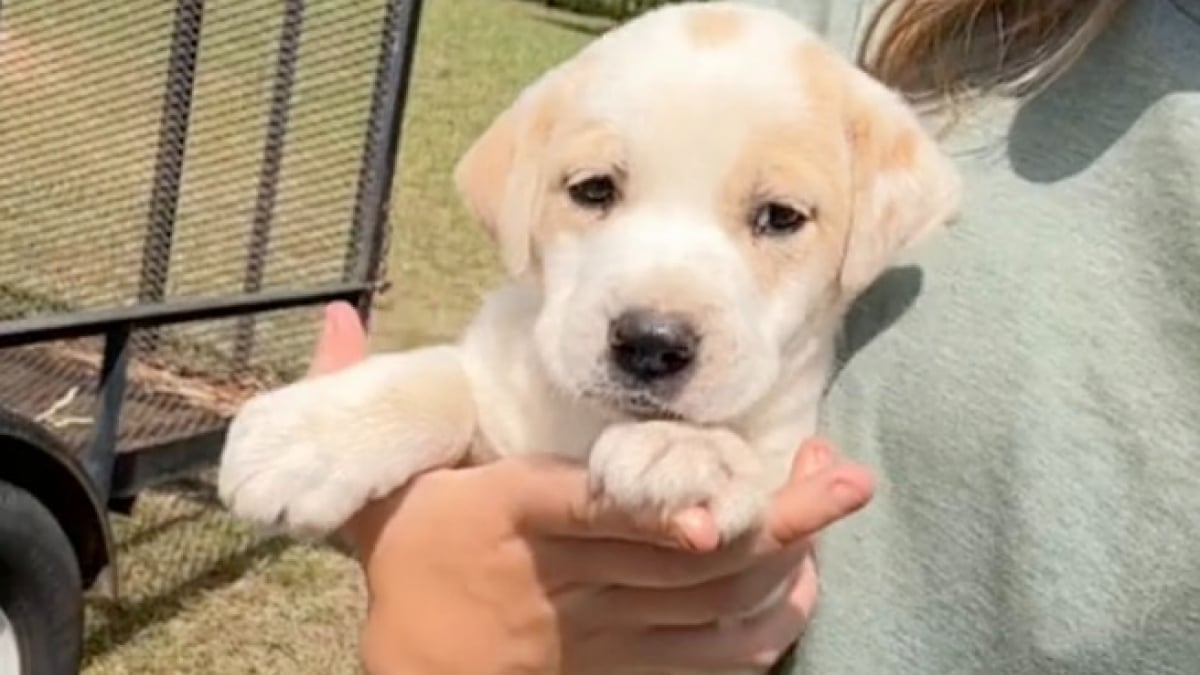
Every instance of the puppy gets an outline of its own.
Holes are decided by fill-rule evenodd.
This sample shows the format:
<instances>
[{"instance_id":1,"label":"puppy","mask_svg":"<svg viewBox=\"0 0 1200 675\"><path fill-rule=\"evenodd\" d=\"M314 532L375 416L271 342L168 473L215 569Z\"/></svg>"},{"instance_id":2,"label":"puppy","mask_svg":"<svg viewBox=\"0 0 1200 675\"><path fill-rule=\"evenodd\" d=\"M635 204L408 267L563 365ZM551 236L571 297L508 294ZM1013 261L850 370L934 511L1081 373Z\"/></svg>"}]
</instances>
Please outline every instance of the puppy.
<instances>
[{"instance_id":1,"label":"puppy","mask_svg":"<svg viewBox=\"0 0 1200 675\"><path fill-rule=\"evenodd\" d=\"M489 296L459 342L373 357L337 373L298 382L250 400L232 422L219 477L220 496L242 517L317 536L332 531L367 502L430 468L532 452L554 452L586 464L598 494L630 511L666 514L699 503L711 509L723 538L733 538L755 527L767 497L785 481L794 451L816 429L819 400L830 372L836 331L847 307L896 257L957 213L958 174L900 98L838 55L803 26L778 11L725 2L677 4L645 14L603 36L529 86L464 155L455 171L456 185L470 209L495 240L512 280Z\"/></svg>"}]
</instances>

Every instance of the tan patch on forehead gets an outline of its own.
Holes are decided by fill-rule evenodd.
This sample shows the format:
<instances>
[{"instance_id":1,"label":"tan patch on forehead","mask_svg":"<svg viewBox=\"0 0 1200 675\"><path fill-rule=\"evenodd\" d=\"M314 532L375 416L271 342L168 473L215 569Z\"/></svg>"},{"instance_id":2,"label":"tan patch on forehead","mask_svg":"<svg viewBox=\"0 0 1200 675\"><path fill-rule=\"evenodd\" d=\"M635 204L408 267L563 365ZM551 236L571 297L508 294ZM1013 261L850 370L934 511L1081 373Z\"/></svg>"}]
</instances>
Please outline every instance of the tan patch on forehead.
<instances>
[{"instance_id":1,"label":"tan patch on forehead","mask_svg":"<svg viewBox=\"0 0 1200 675\"><path fill-rule=\"evenodd\" d=\"M685 28L691 41L695 46L705 48L718 48L730 44L738 39L745 31L744 18L731 9L703 9L693 13L687 18Z\"/></svg>"}]
</instances>

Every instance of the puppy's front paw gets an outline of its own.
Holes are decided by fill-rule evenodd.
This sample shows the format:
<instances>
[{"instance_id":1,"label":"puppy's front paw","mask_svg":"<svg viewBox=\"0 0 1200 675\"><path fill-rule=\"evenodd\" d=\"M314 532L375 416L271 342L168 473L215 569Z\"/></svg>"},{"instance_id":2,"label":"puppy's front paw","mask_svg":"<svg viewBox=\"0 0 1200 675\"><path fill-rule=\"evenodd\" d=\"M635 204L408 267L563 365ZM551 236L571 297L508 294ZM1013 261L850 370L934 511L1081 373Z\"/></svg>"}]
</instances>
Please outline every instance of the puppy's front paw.
<instances>
[{"instance_id":1,"label":"puppy's front paw","mask_svg":"<svg viewBox=\"0 0 1200 675\"><path fill-rule=\"evenodd\" d=\"M593 446L588 464L593 492L632 513L651 512L664 518L690 506L706 506L712 514L723 541L735 538L757 525L766 502L758 477L760 462L748 444L734 433L724 429L701 428L671 421L651 421L613 425L607 428Z\"/></svg>"},{"instance_id":2,"label":"puppy's front paw","mask_svg":"<svg viewBox=\"0 0 1200 675\"><path fill-rule=\"evenodd\" d=\"M218 478L219 495L237 517L299 535L319 537L333 532L369 501L399 488L419 472L454 462L466 449L474 430L474 404L455 350L445 347L373 357L340 372L298 382L256 397L243 406L230 425Z\"/></svg>"},{"instance_id":3,"label":"puppy's front paw","mask_svg":"<svg viewBox=\"0 0 1200 675\"><path fill-rule=\"evenodd\" d=\"M259 395L246 403L232 421L227 436L218 478L219 496L235 515L259 525L279 528L291 534L318 537L333 531L367 500L367 491L356 477L358 463L339 456L339 441L319 422L320 388L306 381L286 388Z\"/></svg>"}]
</instances>

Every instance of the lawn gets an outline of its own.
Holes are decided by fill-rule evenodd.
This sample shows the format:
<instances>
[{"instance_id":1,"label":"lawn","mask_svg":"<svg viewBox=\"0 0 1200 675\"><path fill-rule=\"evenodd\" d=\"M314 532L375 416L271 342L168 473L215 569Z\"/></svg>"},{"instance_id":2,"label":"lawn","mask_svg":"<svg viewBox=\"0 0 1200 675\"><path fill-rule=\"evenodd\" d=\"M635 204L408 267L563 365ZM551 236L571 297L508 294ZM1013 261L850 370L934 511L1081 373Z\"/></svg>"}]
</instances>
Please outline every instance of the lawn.
<instances>
[{"instance_id":1,"label":"lawn","mask_svg":"<svg viewBox=\"0 0 1200 675\"><path fill-rule=\"evenodd\" d=\"M85 0L20 0L5 4L0 32L0 102L42 95L42 105L0 108L0 144L6 154L0 176L0 293L7 275L82 297L85 303L129 294L130 277L114 273L135 266L145 204L136 197L152 167L153 145L114 157L130 134L144 134L158 113L161 82L152 77L101 81L104 66L122 60L161 64L171 2L130 0L102 13ZM86 674L357 673L355 650L363 594L354 564L332 551L263 536L233 521L214 506L210 485L202 481L145 495L132 518L116 519L123 598L117 603L99 597L89 600ZM428 0L424 17L391 214L395 225L389 261L392 289L380 302L373 338L375 348L393 348L448 337L458 329L499 269L484 236L468 219L453 192L449 174L457 156L524 84L588 40L597 24L510 0ZM209 0L206 27L225 24L225 39L202 51L198 90L256 92L247 97L210 96L215 103L194 113L192 138L201 156L189 166L180 206L181 242L173 255L173 289L237 289L241 268L208 265L204 256L215 247L241 246L240 232L219 230L220 214L253 200L264 116L270 95L270 71L246 63L267 64L278 28L267 0ZM280 260L272 284L324 274L305 265L306 249L341 245L300 226L325 220L340 222L356 176L347 169L357 142L328 125L331 118L353 115L363 101L335 94L365 76L370 44L347 53L345 71L331 70L298 82L294 133L301 138L331 137L287 158L277 216L284 235L271 255ZM348 26L369 26L368 0L309 3L306 28L325 40L336 40ZM55 5L56 23L20 19L21 4L27 9ZM143 42L122 18L141 12L153 19L142 22ZM95 89L87 106L78 105L80 87ZM37 209L28 209L30 189L42 196Z\"/></svg>"},{"instance_id":2,"label":"lawn","mask_svg":"<svg viewBox=\"0 0 1200 675\"><path fill-rule=\"evenodd\" d=\"M454 193L450 177L455 161L522 87L554 63L573 53L604 25L600 22L562 13L539 11L538 5L491 0L433 0L421 40L403 139L400 173L392 219L396 225L389 275L397 288L380 302L385 311L374 329L376 344L387 348L446 338L458 330L476 305L481 292L499 276L498 262L482 231L471 221Z\"/></svg>"}]
</instances>

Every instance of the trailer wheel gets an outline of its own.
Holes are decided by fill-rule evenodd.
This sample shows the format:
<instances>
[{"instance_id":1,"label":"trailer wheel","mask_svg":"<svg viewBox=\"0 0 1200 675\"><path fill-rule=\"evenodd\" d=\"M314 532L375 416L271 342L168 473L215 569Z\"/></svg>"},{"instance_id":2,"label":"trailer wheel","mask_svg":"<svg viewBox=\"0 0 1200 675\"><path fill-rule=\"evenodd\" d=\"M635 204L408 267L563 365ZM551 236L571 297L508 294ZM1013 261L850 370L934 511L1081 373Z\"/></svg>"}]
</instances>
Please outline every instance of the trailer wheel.
<instances>
[{"instance_id":1,"label":"trailer wheel","mask_svg":"<svg viewBox=\"0 0 1200 675\"><path fill-rule=\"evenodd\" d=\"M83 600L80 571L70 542L52 514L31 493L0 480L0 673L18 675L74 675L79 672L82 652Z\"/></svg>"}]
</instances>

